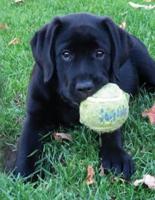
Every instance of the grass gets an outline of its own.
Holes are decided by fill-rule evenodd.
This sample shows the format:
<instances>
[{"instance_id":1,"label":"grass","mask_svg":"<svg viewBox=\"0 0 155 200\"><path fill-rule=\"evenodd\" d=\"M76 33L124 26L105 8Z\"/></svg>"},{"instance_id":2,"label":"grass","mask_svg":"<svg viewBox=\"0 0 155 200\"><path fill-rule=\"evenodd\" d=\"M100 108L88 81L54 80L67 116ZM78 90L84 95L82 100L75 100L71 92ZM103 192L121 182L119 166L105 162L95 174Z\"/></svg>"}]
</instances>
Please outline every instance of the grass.
<instances>
[{"instance_id":1,"label":"grass","mask_svg":"<svg viewBox=\"0 0 155 200\"><path fill-rule=\"evenodd\" d=\"M49 0L43 1L25 0L25 2L20 4L15 4L10 0L1 0L0 5L1 9L0 14L0 23L7 23L9 28L6 30L0 30L0 81L1 88L0 111L0 148L1 164L3 161L2 156L3 152L2 149L8 144L14 144L20 134L23 118L24 120L26 92L33 63L29 42L35 31L40 28L43 24L51 20L54 16L77 12L91 12L98 15L110 15L118 25L125 20L127 24L127 30L141 39L148 48L151 55L155 58L155 36L154 32L155 24L155 10L135 10L128 5L128 1L124 0L119 0L115 1L111 0L76 0L72 1L68 0ZM102 199L109 200L132 200L155 200L154 192L142 187L135 188L132 183L122 183L118 177L115 181L112 175L101 177L98 172L98 144L94 137L94 133L90 132L82 127L75 127L73 130L66 130L72 134L74 139L72 143L60 143L52 140L47 142L44 147L44 151L38 164L38 171L44 171L45 175L44 180L38 179L38 185L35 189L31 183L24 184L20 177L15 181L12 180L11 175L7 175L1 169L0 178L0 200L36 200L48 199L63 200L86 200L98 200ZM151 126L146 119L141 118L141 113L145 108L149 108L155 100L155 94L150 94L143 90L130 104L130 114L129 119L123 128L124 132L125 147L133 156L136 166L136 172L132 179L140 178L147 173L154 174L155 170L155 127ZM86 173L86 169L89 164L93 165L95 172L95 183L91 186L87 186L85 182ZM20 39L21 43L16 45L8 45L9 42L16 37ZM139 3L145 3L141 0L133 1Z\"/></svg>"}]
</instances>

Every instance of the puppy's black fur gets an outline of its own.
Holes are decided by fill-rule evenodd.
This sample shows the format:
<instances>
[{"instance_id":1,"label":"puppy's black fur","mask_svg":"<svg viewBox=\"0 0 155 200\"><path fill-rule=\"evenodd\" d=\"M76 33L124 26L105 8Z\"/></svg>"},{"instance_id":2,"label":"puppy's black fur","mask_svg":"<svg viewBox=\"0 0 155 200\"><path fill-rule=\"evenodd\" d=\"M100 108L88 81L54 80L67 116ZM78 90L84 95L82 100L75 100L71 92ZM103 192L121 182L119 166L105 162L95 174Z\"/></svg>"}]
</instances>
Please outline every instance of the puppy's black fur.
<instances>
[{"instance_id":1,"label":"puppy's black fur","mask_svg":"<svg viewBox=\"0 0 155 200\"><path fill-rule=\"evenodd\" d=\"M73 125L79 123L79 104L82 100L91 95L108 82L112 82L116 83L125 91L133 95L138 92L140 86L145 82L151 86L155 86L155 63L149 55L147 50L143 43L133 36L120 28L108 17L99 17L89 14L81 14L68 15L63 17L57 17L50 23L41 28L34 36L31 42L32 51L35 60L35 64L29 88L27 110L27 115L22 134L18 150L16 165L16 173L20 173L22 176L26 177L34 172L36 158L36 154L29 156L33 151L41 149L42 145L40 140L41 135L54 128L56 128L60 125L67 126ZM110 134L103 134L101 137L102 144L100 150L101 163L106 170L112 169L117 173L123 173L125 179L129 179L134 170L133 162L130 156L123 150L121 139L121 130L119 129Z\"/></svg>"}]
</instances>

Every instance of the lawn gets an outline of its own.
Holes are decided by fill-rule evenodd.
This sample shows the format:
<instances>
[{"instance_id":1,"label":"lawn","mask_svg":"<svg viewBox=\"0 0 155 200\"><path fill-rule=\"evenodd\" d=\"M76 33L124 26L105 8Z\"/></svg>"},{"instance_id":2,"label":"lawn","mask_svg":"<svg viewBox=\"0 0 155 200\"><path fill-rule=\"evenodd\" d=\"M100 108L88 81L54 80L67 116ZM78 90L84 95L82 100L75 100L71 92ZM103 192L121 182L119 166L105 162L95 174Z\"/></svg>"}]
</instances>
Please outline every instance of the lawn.
<instances>
[{"instance_id":1,"label":"lawn","mask_svg":"<svg viewBox=\"0 0 155 200\"><path fill-rule=\"evenodd\" d=\"M94 133L87 130L83 127L76 127L71 130L66 131L72 134L73 142L67 143L62 143L48 139L43 152L38 163L37 171L44 171L45 177L43 180L40 178L35 189L31 183L24 184L20 178L14 181L11 176L4 173L1 166L0 179L0 200L44 200L48 199L55 200L112 200L155 200L155 192L141 186L136 189L132 184L133 180L140 178L146 173L155 174L155 127L151 126L147 120L141 117L141 113L145 108L149 108L155 100L155 94L150 94L146 91L142 90L139 96L131 100L130 107L130 115L128 121L123 127L124 131L123 137L125 141L125 147L130 154L132 154L136 165L136 172L129 183L124 183L118 178L114 179L114 175L100 176L98 169L98 143L94 137ZM0 83L1 87L0 110L0 165L2 166L5 157L3 149L8 145L13 146L20 135L22 123L24 119L25 111L26 92L33 64L33 61L29 42L35 31L41 27L44 23L48 22L55 16L78 12L90 12L99 15L106 15L111 16L116 23L119 24L126 20L126 30L140 38L148 48L151 55L155 58L155 10L136 10L130 7L127 0L76 0L72 1L68 0L26 0L22 3L16 5L13 0L0 0L0 24L7 24L9 28L0 31ZM95 170L95 183L88 187L85 181L86 173L86 169L88 165L92 165ZM19 44L9 46L9 42L16 37L20 40ZM133 2L144 3L144 0L136 0Z\"/></svg>"}]
</instances>

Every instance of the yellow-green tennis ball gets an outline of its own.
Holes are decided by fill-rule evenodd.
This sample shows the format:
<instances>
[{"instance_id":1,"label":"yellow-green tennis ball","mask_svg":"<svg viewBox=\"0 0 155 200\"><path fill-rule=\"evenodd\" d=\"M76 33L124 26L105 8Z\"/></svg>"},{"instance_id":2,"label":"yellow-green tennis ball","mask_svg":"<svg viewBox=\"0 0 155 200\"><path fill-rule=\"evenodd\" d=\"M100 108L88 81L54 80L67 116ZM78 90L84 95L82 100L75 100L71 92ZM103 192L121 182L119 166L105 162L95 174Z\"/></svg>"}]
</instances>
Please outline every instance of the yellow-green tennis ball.
<instances>
[{"instance_id":1,"label":"yellow-green tennis ball","mask_svg":"<svg viewBox=\"0 0 155 200\"><path fill-rule=\"evenodd\" d=\"M108 83L93 95L89 97L80 104L80 122L89 128L95 131L100 133L104 133L111 132L121 127L128 117L129 109L129 95L120 89L118 85L112 83Z\"/></svg>"}]
</instances>

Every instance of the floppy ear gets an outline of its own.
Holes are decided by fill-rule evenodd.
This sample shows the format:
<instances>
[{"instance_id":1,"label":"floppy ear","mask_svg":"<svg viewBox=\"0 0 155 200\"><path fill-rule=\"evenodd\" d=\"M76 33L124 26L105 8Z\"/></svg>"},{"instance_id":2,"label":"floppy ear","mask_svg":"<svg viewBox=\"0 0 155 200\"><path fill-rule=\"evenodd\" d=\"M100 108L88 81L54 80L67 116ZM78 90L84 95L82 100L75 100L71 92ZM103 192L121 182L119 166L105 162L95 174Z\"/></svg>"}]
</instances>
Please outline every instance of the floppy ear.
<instances>
[{"instance_id":1,"label":"floppy ear","mask_svg":"<svg viewBox=\"0 0 155 200\"><path fill-rule=\"evenodd\" d=\"M119 79L118 76L119 69L121 66L127 59L129 55L131 49L133 45L132 36L129 34L124 30L118 26L108 17L103 17L102 22L102 27L105 27L108 32L112 43L111 50L112 61L111 72L110 74L112 75L110 80L114 82Z\"/></svg>"},{"instance_id":2,"label":"floppy ear","mask_svg":"<svg viewBox=\"0 0 155 200\"><path fill-rule=\"evenodd\" d=\"M59 18L55 18L51 23L47 24L42 28L38 31L36 32L30 43L31 43L31 45L33 56L36 62L42 69L43 70L44 82L48 82L51 78L54 70L54 55L53 57L54 51L54 47L53 47L55 35L56 35L56 31L59 25L60 25L60 21Z\"/></svg>"}]
</instances>

